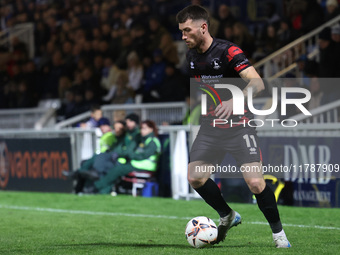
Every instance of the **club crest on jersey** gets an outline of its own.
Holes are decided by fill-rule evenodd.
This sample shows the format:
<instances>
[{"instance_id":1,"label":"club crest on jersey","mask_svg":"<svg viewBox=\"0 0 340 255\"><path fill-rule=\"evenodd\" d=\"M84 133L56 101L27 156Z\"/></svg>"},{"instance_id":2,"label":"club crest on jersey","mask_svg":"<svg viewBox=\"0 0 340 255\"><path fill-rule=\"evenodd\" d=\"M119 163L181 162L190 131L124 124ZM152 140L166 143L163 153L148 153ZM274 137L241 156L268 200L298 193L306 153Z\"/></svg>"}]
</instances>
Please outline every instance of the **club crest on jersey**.
<instances>
[{"instance_id":1,"label":"club crest on jersey","mask_svg":"<svg viewBox=\"0 0 340 255\"><path fill-rule=\"evenodd\" d=\"M217 70L221 68L221 62L218 58L214 58L211 63L213 69Z\"/></svg>"},{"instance_id":2,"label":"club crest on jersey","mask_svg":"<svg viewBox=\"0 0 340 255\"><path fill-rule=\"evenodd\" d=\"M191 61L190 63L190 67L191 69L195 69L194 63Z\"/></svg>"}]
</instances>

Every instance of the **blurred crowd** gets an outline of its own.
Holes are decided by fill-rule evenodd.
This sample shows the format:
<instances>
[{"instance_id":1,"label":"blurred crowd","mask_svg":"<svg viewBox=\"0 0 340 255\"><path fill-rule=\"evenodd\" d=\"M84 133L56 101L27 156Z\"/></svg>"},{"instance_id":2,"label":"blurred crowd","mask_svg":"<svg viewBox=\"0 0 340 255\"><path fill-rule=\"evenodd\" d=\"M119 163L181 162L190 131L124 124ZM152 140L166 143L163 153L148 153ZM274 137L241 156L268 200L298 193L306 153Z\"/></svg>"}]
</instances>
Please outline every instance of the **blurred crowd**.
<instances>
[{"instance_id":1,"label":"blurred crowd","mask_svg":"<svg viewBox=\"0 0 340 255\"><path fill-rule=\"evenodd\" d=\"M178 1L132 0L127 1L111 0L67 0L63 1L43 0L2 0L1 5L1 33L5 34L7 29L21 23L32 22L34 26L34 41L35 55L30 59L28 46L16 37L11 38L12 50L1 46L0 51L0 108L17 108L36 107L41 99L59 98L63 103L58 113L61 118L68 118L89 110L93 105L138 103L143 102L157 102L184 101L189 94L186 69L179 56L176 41L182 39L174 19L178 10L192 3L206 5L210 1ZM323 23L340 14L338 0L282 0L285 8L283 14L278 12L274 1L267 3L265 13L260 22L246 23L234 14L229 6L218 1L215 10L210 10L212 19L210 30L213 36L229 40L239 45L253 63L273 52L295 39L311 31ZM339 42L334 41L333 34L340 34L339 30L330 28L324 35L334 49L338 50ZM330 66L329 58L334 58L334 54L328 52L321 60ZM318 69L320 77L331 74L321 74L326 66L320 62ZM336 77L338 72L334 72L330 77Z\"/></svg>"}]
</instances>

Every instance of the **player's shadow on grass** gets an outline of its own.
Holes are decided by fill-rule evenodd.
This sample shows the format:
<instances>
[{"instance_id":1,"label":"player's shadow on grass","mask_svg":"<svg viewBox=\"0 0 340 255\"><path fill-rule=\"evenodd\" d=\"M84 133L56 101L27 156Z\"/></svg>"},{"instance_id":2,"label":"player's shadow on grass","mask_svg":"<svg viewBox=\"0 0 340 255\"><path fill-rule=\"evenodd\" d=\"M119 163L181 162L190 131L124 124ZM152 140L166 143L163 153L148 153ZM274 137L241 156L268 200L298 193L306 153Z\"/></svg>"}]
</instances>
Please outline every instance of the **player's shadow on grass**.
<instances>
[{"instance_id":1,"label":"player's shadow on grass","mask_svg":"<svg viewBox=\"0 0 340 255\"><path fill-rule=\"evenodd\" d=\"M120 243L108 242L106 243L82 243L72 244L56 245L59 247L78 247L97 246L103 246L122 247L127 247L146 248L163 248L170 247L168 248L188 249L194 249L188 245L190 244L173 244L155 243L149 242L151 243ZM209 249L224 248L222 247L224 246L214 246L210 248L207 249Z\"/></svg>"}]
</instances>

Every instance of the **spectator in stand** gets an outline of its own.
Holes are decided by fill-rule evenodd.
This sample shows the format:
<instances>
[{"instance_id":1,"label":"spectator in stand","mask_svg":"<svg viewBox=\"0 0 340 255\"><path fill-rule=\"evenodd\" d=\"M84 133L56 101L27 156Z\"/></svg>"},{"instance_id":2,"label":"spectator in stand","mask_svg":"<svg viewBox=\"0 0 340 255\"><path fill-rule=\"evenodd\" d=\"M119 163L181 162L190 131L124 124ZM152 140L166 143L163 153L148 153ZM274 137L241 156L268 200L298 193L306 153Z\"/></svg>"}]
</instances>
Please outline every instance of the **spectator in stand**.
<instances>
[{"instance_id":1,"label":"spectator in stand","mask_svg":"<svg viewBox=\"0 0 340 255\"><path fill-rule=\"evenodd\" d=\"M94 80L98 82L99 81L101 81L103 73L104 63L104 57L103 57L100 55L96 55L93 60L93 72Z\"/></svg>"},{"instance_id":2,"label":"spectator in stand","mask_svg":"<svg viewBox=\"0 0 340 255\"><path fill-rule=\"evenodd\" d=\"M334 41L332 41L331 36L331 29L328 27L326 28L320 32L319 37L320 62L319 65L319 73L320 77L325 78L337 77L340 69L339 65L338 56L334 53L336 53L336 46Z\"/></svg>"},{"instance_id":3,"label":"spectator in stand","mask_svg":"<svg viewBox=\"0 0 340 255\"><path fill-rule=\"evenodd\" d=\"M59 37L60 43L67 42L65 41L69 41L71 40L70 36L71 30L71 25L68 21L64 21L61 26L61 33L60 31Z\"/></svg>"},{"instance_id":4,"label":"spectator in stand","mask_svg":"<svg viewBox=\"0 0 340 255\"><path fill-rule=\"evenodd\" d=\"M293 0L289 6L289 16L291 20L292 28L292 35L294 39L295 39L301 36L302 34L302 29L301 31L302 25L302 14L304 6L302 1L297 0Z\"/></svg>"},{"instance_id":5,"label":"spectator in stand","mask_svg":"<svg viewBox=\"0 0 340 255\"><path fill-rule=\"evenodd\" d=\"M80 87L76 86L74 86L74 103L75 103L73 111L72 116L76 116L77 115L85 112L91 110L85 103L84 93L84 89Z\"/></svg>"},{"instance_id":6,"label":"spectator in stand","mask_svg":"<svg viewBox=\"0 0 340 255\"><path fill-rule=\"evenodd\" d=\"M332 39L336 44L340 45L340 25L339 23L335 25L332 28Z\"/></svg>"},{"instance_id":7,"label":"spectator in stand","mask_svg":"<svg viewBox=\"0 0 340 255\"><path fill-rule=\"evenodd\" d=\"M111 37L109 43L109 50L111 55L109 56L114 60L116 60L118 57L120 53L121 45L121 33L124 31L125 34L125 30L120 28L114 28L111 32Z\"/></svg>"},{"instance_id":8,"label":"spectator in stand","mask_svg":"<svg viewBox=\"0 0 340 255\"><path fill-rule=\"evenodd\" d=\"M101 81L100 83L102 88L106 91L110 91L110 90L116 83L117 77L119 73L119 68L113 63L111 58L110 57L106 57L104 60L104 68L103 68Z\"/></svg>"},{"instance_id":9,"label":"spectator in stand","mask_svg":"<svg viewBox=\"0 0 340 255\"><path fill-rule=\"evenodd\" d=\"M185 77L177 70L173 64L169 63L167 63L165 71L166 76L163 83L161 88L159 91L160 97L160 101L165 102L169 102L184 101L186 96L190 93L189 92L187 88L186 90L187 85L188 85L186 77Z\"/></svg>"},{"instance_id":10,"label":"spectator in stand","mask_svg":"<svg viewBox=\"0 0 340 255\"><path fill-rule=\"evenodd\" d=\"M118 76L117 80L116 89L113 96L110 100L110 103L113 104L126 104L133 103L133 90L131 90L128 86L129 79L128 76L127 72L122 70Z\"/></svg>"},{"instance_id":11,"label":"spectator in stand","mask_svg":"<svg viewBox=\"0 0 340 255\"><path fill-rule=\"evenodd\" d=\"M43 46L44 50L43 49L44 53L41 58L39 62L40 62L39 68L43 69L45 67L51 64L52 62L52 56L56 49L54 42L50 41L45 45L47 46Z\"/></svg>"},{"instance_id":12,"label":"spectator in stand","mask_svg":"<svg viewBox=\"0 0 340 255\"><path fill-rule=\"evenodd\" d=\"M27 82L24 80L23 80L18 83L18 87L16 93L16 108L28 108L36 106L36 104L33 97L32 92L33 91L29 90Z\"/></svg>"},{"instance_id":13,"label":"spectator in stand","mask_svg":"<svg viewBox=\"0 0 340 255\"><path fill-rule=\"evenodd\" d=\"M279 48L283 47L284 46L292 41L291 28L290 20L287 18L283 18L280 22L280 26L278 31L277 32L277 36L279 43Z\"/></svg>"},{"instance_id":14,"label":"spectator in stand","mask_svg":"<svg viewBox=\"0 0 340 255\"><path fill-rule=\"evenodd\" d=\"M219 38L223 38L229 41L233 42L234 40L233 26L231 25L226 25L224 28L223 32L223 36Z\"/></svg>"},{"instance_id":15,"label":"spectator in stand","mask_svg":"<svg viewBox=\"0 0 340 255\"><path fill-rule=\"evenodd\" d=\"M101 30L97 27L96 27L92 29L91 40L98 39L96 40L100 40L102 38L102 34ZM111 37L111 28L110 30L110 35ZM110 39L112 38L108 38Z\"/></svg>"},{"instance_id":16,"label":"spectator in stand","mask_svg":"<svg viewBox=\"0 0 340 255\"><path fill-rule=\"evenodd\" d=\"M326 11L325 22L326 22L334 18L339 15L340 15L340 11L339 4L337 0L327 0L326 3Z\"/></svg>"},{"instance_id":17,"label":"spectator in stand","mask_svg":"<svg viewBox=\"0 0 340 255\"><path fill-rule=\"evenodd\" d=\"M42 86L41 82L41 78L34 62L35 61L29 60L23 66L23 81L24 79L27 84L29 92L30 91L32 98L33 96L33 101L32 101L34 105L37 105L40 98L40 91L39 91Z\"/></svg>"},{"instance_id":18,"label":"spectator in stand","mask_svg":"<svg viewBox=\"0 0 340 255\"><path fill-rule=\"evenodd\" d=\"M60 51L56 51L53 55L51 65L44 68L44 72L47 77L47 80L44 89L44 98L58 98L58 93L59 79L63 76L67 74L67 71L65 67L61 52Z\"/></svg>"},{"instance_id":19,"label":"spectator in stand","mask_svg":"<svg viewBox=\"0 0 340 255\"><path fill-rule=\"evenodd\" d=\"M58 90L59 97L61 100L64 96L66 91L70 89L72 85L71 81L70 80L67 76L62 76L61 78L60 76Z\"/></svg>"},{"instance_id":20,"label":"spectator in stand","mask_svg":"<svg viewBox=\"0 0 340 255\"><path fill-rule=\"evenodd\" d=\"M303 34L305 34L311 31L321 25L319 21L324 19L324 13L321 6L317 3L317 0L303 0L303 7L301 23L301 30Z\"/></svg>"},{"instance_id":21,"label":"spectator in stand","mask_svg":"<svg viewBox=\"0 0 340 255\"><path fill-rule=\"evenodd\" d=\"M266 19L268 25L272 25L273 26L277 29L279 28L281 19L280 15L277 12L275 3L271 2L270 2L266 4L266 11L265 9L266 14L267 20Z\"/></svg>"},{"instance_id":22,"label":"spectator in stand","mask_svg":"<svg viewBox=\"0 0 340 255\"><path fill-rule=\"evenodd\" d=\"M251 58L255 50L255 43L253 38L245 25L239 22L236 22L233 26L233 36L234 41L233 42L241 48L242 48L245 54L248 58Z\"/></svg>"},{"instance_id":23,"label":"spectator in stand","mask_svg":"<svg viewBox=\"0 0 340 255\"><path fill-rule=\"evenodd\" d=\"M74 64L74 65L78 65L75 63L78 63L80 61L81 57L82 46L79 44L73 44L72 51L72 56ZM73 66L73 70L75 67L76 66Z\"/></svg>"},{"instance_id":24,"label":"spectator in stand","mask_svg":"<svg viewBox=\"0 0 340 255\"><path fill-rule=\"evenodd\" d=\"M339 23L335 25L331 28L331 38L335 46L335 51L334 55L339 56L340 56L340 25ZM338 68L338 72L335 75L335 77L339 77L339 73L340 67L339 61L337 67ZM340 92L339 95L340 97Z\"/></svg>"},{"instance_id":25,"label":"spectator in stand","mask_svg":"<svg viewBox=\"0 0 340 255\"><path fill-rule=\"evenodd\" d=\"M122 37L121 41L121 45L120 52L117 59L115 63L120 69L127 69L127 57L130 52L131 52L132 48L132 39L129 33L125 33Z\"/></svg>"},{"instance_id":26,"label":"spectator in stand","mask_svg":"<svg viewBox=\"0 0 340 255\"><path fill-rule=\"evenodd\" d=\"M79 42L80 41L75 42L79 45L79 48L81 48L81 52L80 54L81 58L88 60L86 61L92 63L93 58L94 60L95 55L104 55L101 50L105 50L105 45L101 45L101 43L100 41L96 41L96 43L98 42L96 50L94 50L93 45L94 44L90 41L87 41L86 40Z\"/></svg>"},{"instance_id":27,"label":"spectator in stand","mask_svg":"<svg viewBox=\"0 0 340 255\"><path fill-rule=\"evenodd\" d=\"M305 67L308 60L309 61L306 55L302 55L297 59L296 64L297 62L297 67L299 76L296 77L299 79L301 79L302 85L308 89L310 89L310 79L306 73L305 71ZM316 73L313 74L316 75Z\"/></svg>"},{"instance_id":28,"label":"spectator in stand","mask_svg":"<svg viewBox=\"0 0 340 255\"><path fill-rule=\"evenodd\" d=\"M86 111L91 109L92 105L98 105L102 103L102 102L100 99L100 97L96 96L99 93L97 88L94 88L88 87L84 89L84 110L86 110Z\"/></svg>"},{"instance_id":29,"label":"spectator in stand","mask_svg":"<svg viewBox=\"0 0 340 255\"><path fill-rule=\"evenodd\" d=\"M131 18L129 12L128 14L127 10L126 8L125 12L121 13L120 18L121 26L127 28L125 29L130 29L132 22L133 24L133 19Z\"/></svg>"},{"instance_id":30,"label":"spectator in stand","mask_svg":"<svg viewBox=\"0 0 340 255\"><path fill-rule=\"evenodd\" d=\"M138 4L134 4L132 8L132 17L133 21L130 28L131 28L139 24L143 26L146 26L147 24L147 18L148 18L143 12L143 3L136 3Z\"/></svg>"},{"instance_id":31,"label":"spectator in stand","mask_svg":"<svg viewBox=\"0 0 340 255\"><path fill-rule=\"evenodd\" d=\"M128 85L127 87L136 93L139 89L140 89L143 77L143 65L142 65L136 52L134 51L133 51L127 56L128 66L128 81L129 79Z\"/></svg>"},{"instance_id":32,"label":"spectator in stand","mask_svg":"<svg viewBox=\"0 0 340 255\"><path fill-rule=\"evenodd\" d=\"M74 88L70 88L64 92L64 96L62 100L61 106L57 111L57 121L61 121L63 120L71 117L74 116L75 100L75 92Z\"/></svg>"},{"instance_id":33,"label":"spectator in stand","mask_svg":"<svg viewBox=\"0 0 340 255\"><path fill-rule=\"evenodd\" d=\"M97 84L99 84L100 81L95 78L99 78L93 75L93 70L90 66L86 66L82 71L81 73L82 77L82 82L81 86L83 90L87 88L95 89L97 90L97 94L100 95L101 93L102 92L98 91Z\"/></svg>"},{"instance_id":34,"label":"spectator in stand","mask_svg":"<svg viewBox=\"0 0 340 255\"><path fill-rule=\"evenodd\" d=\"M177 64L179 61L177 53L177 49L170 34L166 28L161 25L159 21L160 19L156 17L151 17L149 20L149 25L150 35L149 39L150 43L148 50L151 52L160 49L165 60L170 63Z\"/></svg>"},{"instance_id":35,"label":"spectator in stand","mask_svg":"<svg viewBox=\"0 0 340 255\"><path fill-rule=\"evenodd\" d=\"M279 49L280 45L280 44L275 27L273 25L269 25L267 28L267 32L264 41L265 41L264 46L264 52L268 55L274 52Z\"/></svg>"},{"instance_id":36,"label":"spectator in stand","mask_svg":"<svg viewBox=\"0 0 340 255\"><path fill-rule=\"evenodd\" d=\"M319 77L319 63L314 60L309 60L306 56L305 58L306 58L304 62L305 62L303 70L306 76L309 77ZM304 57L302 57L303 58L304 60Z\"/></svg>"},{"instance_id":37,"label":"spectator in stand","mask_svg":"<svg viewBox=\"0 0 340 255\"><path fill-rule=\"evenodd\" d=\"M143 98L143 102L156 102L160 100L159 92L161 89L161 87L165 78L165 72L166 64L163 60L162 50L158 49L153 52L153 58L154 62L152 64L151 60L145 59L146 62L151 62L150 66L145 68L145 72L142 90ZM147 66L150 63L146 63Z\"/></svg>"},{"instance_id":38,"label":"spectator in stand","mask_svg":"<svg viewBox=\"0 0 340 255\"><path fill-rule=\"evenodd\" d=\"M103 40L101 42L100 40L99 47L99 52L102 57L105 57L110 55L109 45L107 41ZM93 58L94 57L90 58L93 59Z\"/></svg>"},{"instance_id":39,"label":"spectator in stand","mask_svg":"<svg viewBox=\"0 0 340 255\"><path fill-rule=\"evenodd\" d=\"M335 42L331 38L331 29L328 27L320 32L319 37L319 43L320 57L318 73L320 78L333 78L337 77L340 69L339 64L338 57L335 52L337 51ZM320 83L321 85L321 89L323 93L323 98L322 96L321 105L326 104L338 99L340 96L340 87L337 83L335 79L321 79Z\"/></svg>"},{"instance_id":40,"label":"spectator in stand","mask_svg":"<svg viewBox=\"0 0 340 255\"><path fill-rule=\"evenodd\" d=\"M101 34L99 38L98 35L96 39L100 40L101 39L105 41L109 42L111 38L111 29L110 24L106 23L104 23L101 25L100 32Z\"/></svg>"},{"instance_id":41,"label":"spectator in stand","mask_svg":"<svg viewBox=\"0 0 340 255\"><path fill-rule=\"evenodd\" d=\"M62 56L64 60L66 71L67 69L69 73L73 73L75 65L74 57L72 55L72 50L73 46L71 42L71 41L66 40L62 45Z\"/></svg>"},{"instance_id":42,"label":"spectator in stand","mask_svg":"<svg viewBox=\"0 0 340 255\"><path fill-rule=\"evenodd\" d=\"M218 30L216 37L219 38L225 38L225 28L228 27L232 27L237 21L237 20L233 15L231 12L229 7L225 4L221 4L218 9L218 13L217 20L219 21L219 25Z\"/></svg>"},{"instance_id":43,"label":"spectator in stand","mask_svg":"<svg viewBox=\"0 0 340 255\"><path fill-rule=\"evenodd\" d=\"M91 116L89 120L83 123L80 123L80 127L85 128L92 128L99 127L99 120L104 116L102 116L103 114L101 109L99 105L93 105L91 109Z\"/></svg>"},{"instance_id":44,"label":"spectator in stand","mask_svg":"<svg viewBox=\"0 0 340 255\"><path fill-rule=\"evenodd\" d=\"M46 24L42 21L40 20L38 20L36 24L36 28L34 32L34 42L35 46L36 56L42 56L45 47L49 40L49 36Z\"/></svg>"},{"instance_id":45,"label":"spectator in stand","mask_svg":"<svg viewBox=\"0 0 340 255\"><path fill-rule=\"evenodd\" d=\"M150 54L148 50L149 44L150 44L148 36L146 33L146 31L145 27L141 24L136 24L131 28L130 35L131 33L132 43L132 49L137 53L140 60L149 55Z\"/></svg>"}]
</instances>

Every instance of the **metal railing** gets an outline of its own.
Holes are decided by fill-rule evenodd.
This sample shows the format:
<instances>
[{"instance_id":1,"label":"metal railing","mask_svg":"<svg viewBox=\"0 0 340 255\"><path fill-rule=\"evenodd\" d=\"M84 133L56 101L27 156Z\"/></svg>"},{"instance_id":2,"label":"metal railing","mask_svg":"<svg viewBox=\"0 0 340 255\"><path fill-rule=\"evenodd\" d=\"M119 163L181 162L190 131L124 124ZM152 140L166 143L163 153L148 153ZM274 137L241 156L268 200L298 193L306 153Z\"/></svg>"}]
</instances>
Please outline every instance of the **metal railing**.
<instances>
[{"instance_id":1,"label":"metal railing","mask_svg":"<svg viewBox=\"0 0 340 255\"><path fill-rule=\"evenodd\" d=\"M293 119L300 123L311 123L315 124L320 123L335 123L339 124L339 118L340 100L336 101L325 105L323 105L317 108L310 110L311 116L307 116L303 114L302 113L291 117L291 119Z\"/></svg>"},{"instance_id":2,"label":"metal railing","mask_svg":"<svg viewBox=\"0 0 340 255\"><path fill-rule=\"evenodd\" d=\"M40 119L44 117L45 115L49 110L50 109L38 108L26 108L22 109L16 109L0 110L0 129L30 129L34 128L36 123L40 121Z\"/></svg>"},{"instance_id":3,"label":"metal railing","mask_svg":"<svg viewBox=\"0 0 340 255\"><path fill-rule=\"evenodd\" d=\"M52 127L55 125L56 121L56 110L52 108L48 109L47 110L43 116L35 123L34 128L34 129L39 130L40 130L43 128Z\"/></svg>"},{"instance_id":4,"label":"metal railing","mask_svg":"<svg viewBox=\"0 0 340 255\"><path fill-rule=\"evenodd\" d=\"M27 45L28 55L29 53L29 58L34 58L35 51L34 40L34 24L32 23L25 23L21 24L18 24L11 28L2 31L0 35L0 45L7 47L11 53L13 50L12 38L16 37Z\"/></svg>"},{"instance_id":5,"label":"metal railing","mask_svg":"<svg viewBox=\"0 0 340 255\"><path fill-rule=\"evenodd\" d=\"M139 115L141 120L149 119L154 121L158 125L162 125L163 122L172 123L181 123L185 115L187 110L187 106L185 102L175 102L173 103L154 103L132 104L106 105L102 106L103 114L106 117L112 122L117 119L122 119L126 115L133 112ZM55 126L57 129L71 127L76 124L85 120L90 117L90 111L81 114L74 117L58 123Z\"/></svg>"},{"instance_id":6,"label":"metal railing","mask_svg":"<svg viewBox=\"0 0 340 255\"><path fill-rule=\"evenodd\" d=\"M268 77L263 78L271 78L278 77L282 76L288 72L294 70L297 75L298 70L294 65L296 60L299 56L308 54L308 50L312 49L315 45L319 38L319 34L324 28L329 27L334 25L340 21L340 15L329 21L305 35L299 38L266 57L253 65L260 73L262 71L265 65L269 63L272 64L275 62L279 65L279 69L281 70L279 74L274 74ZM319 56L318 52L312 52L308 57L318 60Z\"/></svg>"}]
</instances>

